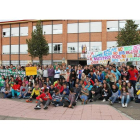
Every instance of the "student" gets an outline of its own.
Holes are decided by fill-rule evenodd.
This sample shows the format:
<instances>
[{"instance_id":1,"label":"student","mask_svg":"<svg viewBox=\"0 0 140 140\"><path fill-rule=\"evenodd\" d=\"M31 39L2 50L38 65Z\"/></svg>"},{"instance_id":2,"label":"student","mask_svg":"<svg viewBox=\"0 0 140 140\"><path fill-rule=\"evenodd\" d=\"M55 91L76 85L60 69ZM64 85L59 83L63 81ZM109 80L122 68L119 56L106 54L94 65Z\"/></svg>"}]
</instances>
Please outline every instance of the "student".
<instances>
[{"instance_id":1,"label":"student","mask_svg":"<svg viewBox=\"0 0 140 140\"><path fill-rule=\"evenodd\" d=\"M28 91L28 88L24 82L23 82L22 86L20 88L20 94L18 98L21 99L21 98L25 98L26 95Z\"/></svg>"},{"instance_id":2,"label":"student","mask_svg":"<svg viewBox=\"0 0 140 140\"><path fill-rule=\"evenodd\" d=\"M18 81L15 81L13 86L12 89L12 98L15 98L15 93L17 96L17 98L20 94L20 84L19 86Z\"/></svg>"},{"instance_id":3,"label":"student","mask_svg":"<svg viewBox=\"0 0 140 140\"><path fill-rule=\"evenodd\" d=\"M92 89L91 90L92 96L93 94L93 99L92 101L91 99L91 103L94 99L95 102L98 98L99 99L103 96L101 95L102 93L102 88L103 87L99 86L99 82L97 80L96 82Z\"/></svg>"},{"instance_id":4,"label":"student","mask_svg":"<svg viewBox=\"0 0 140 140\"><path fill-rule=\"evenodd\" d=\"M48 109L48 106L51 102L52 98L49 92L49 89L46 88L42 94L40 96L36 97L37 101L38 99L39 101L34 109L41 109L40 103L41 104L45 105L44 106L44 109Z\"/></svg>"},{"instance_id":5,"label":"student","mask_svg":"<svg viewBox=\"0 0 140 140\"><path fill-rule=\"evenodd\" d=\"M63 84L64 89L63 92L63 96L67 96L68 98L70 91L69 93L69 89L68 89L66 84Z\"/></svg>"},{"instance_id":6,"label":"student","mask_svg":"<svg viewBox=\"0 0 140 140\"><path fill-rule=\"evenodd\" d=\"M108 78L110 82L110 86L112 89L112 85L116 82L116 78L115 74L114 74L110 72L112 71L108 70L108 74L106 76L107 80Z\"/></svg>"},{"instance_id":7,"label":"student","mask_svg":"<svg viewBox=\"0 0 140 140\"><path fill-rule=\"evenodd\" d=\"M86 104L85 103L87 104L89 92L87 88L86 90L84 83L82 86L81 92L81 96L80 97L82 101L82 104Z\"/></svg>"},{"instance_id":8,"label":"student","mask_svg":"<svg viewBox=\"0 0 140 140\"><path fill-rule=\"evenodd\" d=\"M34 86L35 80L34 82L33 76L30 76L29 82L32 82Z\"/></svg>"},{"instance_id":9,"label":"student","mask_svg":"<svg viewBox=\"0 0 140 140\"><path fill-rule=\"evenodd\" d=\"M89 77L88 75L84 81L85 86L88 85L88 82L91 82L91 85L94 85L94 83Z\"/></svg>"},{"instance_id":10,"label":"student","mask_svg":"<svg viewBox=\"0 0 140 140\"><path fill-rule=\"evenodd\" d=\"M12 76L11 79L9 83L11 88L12 86L13 88L14 82L14 78Z\"/></svg>"},{"instance_id":11,"label":"student","mask_svg":"<svg viewBox=\"0 0 140 140\"><path fill-rule=\"evenodd\" d=\"M5 87L4 88L5 82L4 74L3 76L2 74L0 81L0 87L1 93L3 91Z\"/></svg>"},{"instance_id":12,"label":"student","mask_svg":"<svg viewBox=\"0 0 140 140\"><path fill-rule=\"evenodd\" d=\"M11 94L12 87L11 89L10 84L6 84L6 86L4 90L4 98L11 98L12 96L12 92Z\"/></svg>"},{"instance_id":13,"label":"student","mask_svg":"<svg viewBox=\"0 0 140 140\"><path fill-rule=\"evenodd\" d=\"M52 83L51 86L49 88L49 92L51 95L52 96L54 94L55 90L54 85Z\"/></svg>"},{"instance_id":14,"label":"student","mask_svg":"<svg viewBox=\"0 0 140 140\"><path fill-rule=\"evenodd\" d=\"M66 97L63 105L63 107L74 108L72 107L76 105L75 99L75 96L74 89L72 88L70 89L70 93L67 99Z\"/></svg>"},{"instance_id":15,"label":"student","mask_svg":"<svg viewBox=\"0 0 140 140\"><path fill-rule=\"evenodd\" d=\"M127 86L128 92L130 96L130 101L133 101L134 97L134 89L131 83L132 82L128 82Z\"/></svg>"},{"instance_id":16,"label":"student","mask_svg":"<svg viewBox=\"0 0 140 140\"><path fill-rule=\"evenodd\" d=\"M112 87L112 96L107 100L109 101L112 106L117 99L119 95L119 90L116 84L113 84Z\"/></svg>"},{"instance_id":17,"label":"student","mask_svg":"<svg viewBox=\"0 0 140 140\"><path fill-rule=\"evenodd\" d=\"M103 84L102 95L103 101L102 102L108 101L109 97L111 97L111 92L109 88L107 83L105 83Z\"/></svg>"},{"instance_id":18,"label":"student","mask_svg":"<svg viewBox=\"0 0 140 140\"><path fill-rule=\"evenodd\" d=\"M60 94L62 95L64 90L64 88L62 84L63 83L57 83L59 84L55 87L60 90Z\"/></svg>"},{"instance_id":19,"label":"student","mask_svg":"<svg viewBox=\"0 0 140 140\"><path fill-rule=\"evenodd\" d=\"M29 82L27 86L28 90L27 94L24 96L24 99L28 99L31 95L33 89L33 85L32 82Z\"/></svg>"},{"instance_id":20,"label":"student","mask_svg":"<svg viewBox=\"0 0 140 140\"><path fill-rule=\"evenodd\" d=\"M60 94L60 90L59 89L55 89L55 92L52 96L52 103L55 107L59 106L59 105L62 100L62 98Z\"/></svg>"},{"instance_id":21,"label":"student","mask_svg":"<svg viewBox=\"0 0 140 140\"><path fill-rule=\"evenodd\" d=\"M121 96L120 96L123 109L125 106L126 108L130 100L130 95L129 94L126 86L123 86L121 90Z\"/></svg>"},{"instance_id":22,"label":"student","mask_svg":"<svg viewBox=\"0 0 140 140\"><path fill-rule=\"evenodd\" d=\"M40 95L41 91L41 89L40 89L38 84L35 84L35 88L33 90L29 99L25 101L28 102L32 102L32 99L36 99L36 97L38 97Z\"/></svg>"},{"instance_id":23,"label":"student","mask_svg":"<svg viewBox=\"0 0 140 140\"><path fill-rule=\"evenodd\" d=\"M100 72L97 74L97 77L99 82L103 83L104 77L104 73L103 75L102 71L98 71Z\"/></svg>"},{"instance_id":24,"label":"student","mask_svg":"<svg viewBox=\"0 0 140 140\"><path fill-rule=\"evenodd\" d=\"M57 81L57 79L60 79L60 72L61 72L58 68L57 66L55 70L54 69L55 74L54 77L54 81Z\"/></svg>"},{"instance_id":25,"label":"student","mask_svg":"<svg viewBox=\"0 0 140 140\"><path fill-rule=\"evenodd\" d=\"M122 83L122 86L126 86L127 88L127 84L124 80Z\"/></svg>"},{"instance_id":26,"label":"student","mask_svg":"<svg viewBox=\"0 0 140 140\"><path fill-rule=\"evenodd\" d=\"M122 81L128 83L129 81L130 80L126 80L128 79L124 76Z\"/></svg>"},{"instance_id":27,"label":"student","mask_svg":"<svg viewBox=\"0 0 140 140\"><path fill-rule=\"evenodd\" d=\"M122 82L122 80L118 80L118 83L116 84L119 89L120 90L121 90Z\"/></svg>"},{"instance_id":28,"label":"student","mask_svg":"<svg viewBox=\"0 0 140 140\"><path fill-rule=\"evenodd\" d=\"M25 76L23 81L27 86L29 82L28 81L26 77Z\"/></svg>"},{"instance_id":29,"label":"student","mask_svg":"<svg viewBox=\"0 0 140 140\"><path fill-rule=\"evenodd\" d=\"M21 87L22 85L22 80L20 76L18 79L18 83Z\"/></svg>"},{"instance_id":30,"label":"student","mask_svg":"<svg viewBox=\"0 0 140 140\"><path fill-rule=\"evenodd\" d=\"M51 82L47 76L45 84L46 82L47 85L48 87L51 83Z\"/></svg>"},{"instance_id":31,"label":"student","mask_svg":"<svg viewBox=\"0 0 140 140\"><path fill-rule=\"evenodd\" d=\"M75 95L75 101L77 102L79 96L81 92L81 88L79 88L79 84L77 83L76 83L74 88L73 88Z\"/></svg>"}]
</instances>

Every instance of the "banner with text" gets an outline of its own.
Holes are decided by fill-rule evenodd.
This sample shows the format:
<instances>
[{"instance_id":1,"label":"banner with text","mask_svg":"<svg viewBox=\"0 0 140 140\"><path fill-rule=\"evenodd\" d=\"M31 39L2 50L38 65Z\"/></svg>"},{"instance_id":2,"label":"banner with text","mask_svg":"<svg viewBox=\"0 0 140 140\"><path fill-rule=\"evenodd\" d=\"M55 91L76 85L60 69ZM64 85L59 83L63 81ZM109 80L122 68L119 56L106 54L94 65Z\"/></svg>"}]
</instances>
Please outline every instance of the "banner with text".
<instances>
[{"instance_id":1,"label":"banner with text","mask_svg":"<svg viewBox=\"0 0 140 140\"><path fill-rule=\"evenodd\" d=\"M115 63L116 62L121 62L136 61L140 61L140 45L134 45L130 46L118 47L105 50L106 51L94 52L88 51L87 54L87 65L96 64L107 64L108 60L110 60L110 61Z\"/></svg>"}]
</instances>

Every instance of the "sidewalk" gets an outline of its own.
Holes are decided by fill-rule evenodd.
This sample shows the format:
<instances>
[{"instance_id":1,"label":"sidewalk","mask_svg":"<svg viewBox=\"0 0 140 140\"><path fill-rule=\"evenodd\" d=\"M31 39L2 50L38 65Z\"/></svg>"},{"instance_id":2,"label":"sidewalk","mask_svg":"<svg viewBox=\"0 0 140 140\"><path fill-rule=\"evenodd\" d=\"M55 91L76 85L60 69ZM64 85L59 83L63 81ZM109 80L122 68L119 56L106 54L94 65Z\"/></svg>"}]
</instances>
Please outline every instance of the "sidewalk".
<instances>
[{"instance_id":1,"label":"sidewalk","mask_svg":"<svg viewBox=\"0 0 140 140\"><path fill-rule=\"evenodd\" d=\"M78 105L73 109L61 107L55 107L51 105L49 106L48 110L40 109L42 110L34 110L35 105L37 104L33 103L28 103L16 101L9 99L0 99L0 119L5 117L10 118L14 117L14 119L18 118L25 119L34 119L53 120L130 120L130 118L123 114L118 111L112 107L108 105L96 104Z\"/></svg>"}]
</instances>

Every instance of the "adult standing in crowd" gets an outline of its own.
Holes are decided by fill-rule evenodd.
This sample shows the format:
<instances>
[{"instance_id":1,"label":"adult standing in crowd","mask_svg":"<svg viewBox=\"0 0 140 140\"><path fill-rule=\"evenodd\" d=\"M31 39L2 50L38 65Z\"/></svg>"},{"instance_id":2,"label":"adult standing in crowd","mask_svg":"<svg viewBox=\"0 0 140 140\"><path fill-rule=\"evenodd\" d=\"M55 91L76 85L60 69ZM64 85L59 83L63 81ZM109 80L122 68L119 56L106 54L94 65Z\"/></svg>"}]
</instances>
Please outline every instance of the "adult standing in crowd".
<instances>
[{"instance_id":1,"label":"adult standing in crowd","mask_svg":"<svg viewBox=\"0 0 140 140\"><path fill-rule=\"evenodd\" d=\"M48 72L48 76L52 84L54 81L54 73L55 75L54 69L52 65L49 65Z\"/></svg>"}]
</instances>

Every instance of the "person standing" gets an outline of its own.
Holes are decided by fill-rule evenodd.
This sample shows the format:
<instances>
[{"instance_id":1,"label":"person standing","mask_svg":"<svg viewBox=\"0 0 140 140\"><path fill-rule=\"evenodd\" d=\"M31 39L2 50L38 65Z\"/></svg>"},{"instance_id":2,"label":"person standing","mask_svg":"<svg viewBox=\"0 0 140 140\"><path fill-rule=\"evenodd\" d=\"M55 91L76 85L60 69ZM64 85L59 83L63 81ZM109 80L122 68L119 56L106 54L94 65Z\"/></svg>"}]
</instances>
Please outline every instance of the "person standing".
<instances>
[{"instance_id":1,"label":"person standing","mask_svg":"<svg viewBox=\"0 0 140 140\"><path fill-rule=\"evenodd\" d=\"M44 66L43 75L44 80L46 81L46 79L48 76L48 71L47 66Z\"/></svg>"},{"instance_id":2,"label":"person standing","mask_svg":"<svg viewBox=\"0 0 140 140\"><path fill-rule=\"evenodd\" d=\"M60 72L61 72L58 68L57 66L56 69L54 71L55 75L54 76L54 81L58 81L56 80L60 79Z\"/></svg>"},{"instance_id":3,"label":"person standing","mask_svg":"<svg viewBox=\"0 0 140 140\"><path fill-rule=\"evenodd\" d=\"M55 73L53 68L52 65L49 65L48 72L48 76L52 84L54 81L54 75Z\"/></svg>"},{"instance_id":4,"label":"person standing","mask_svg":"<svg viewBox=\"0 0 140 140\"><path fill-rule=\"evenodd\" d=\"M133 64L132 66L131 64L129 71L128 69L129 76L129 80L131 83L134 89L134 96L136 93L136 88L135 88L138 75L138 71L135 69L134 68Z\"/></svg>"},{"instance_id":5,"label":"person standing","mask_svg":"<svg viewBox=\"0 0 140 140\"><path fill-rule=\"evenodd\" d=\"M90 68L89 70L87 66L85 66L85 68L83 72L84 73L85 73L86 77L90 72Z\"/></svg>"}]
</instances>

